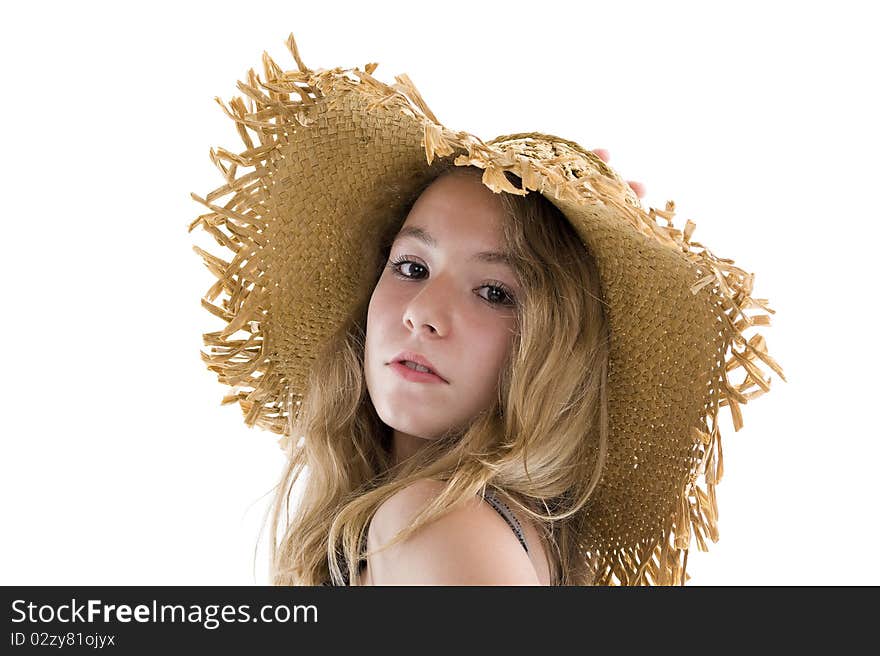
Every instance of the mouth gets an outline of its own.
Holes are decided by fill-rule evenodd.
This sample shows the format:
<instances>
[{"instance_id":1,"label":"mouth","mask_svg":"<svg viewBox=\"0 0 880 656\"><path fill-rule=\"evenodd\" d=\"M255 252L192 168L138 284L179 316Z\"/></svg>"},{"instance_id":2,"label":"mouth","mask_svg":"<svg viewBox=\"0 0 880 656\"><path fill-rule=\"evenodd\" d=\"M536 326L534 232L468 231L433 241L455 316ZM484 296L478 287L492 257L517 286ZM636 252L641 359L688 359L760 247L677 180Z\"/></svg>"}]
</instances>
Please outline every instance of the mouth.
<instances>
[{"instance_id":1,"label":"mouth","mask_svg":"<svg viewBox=\"0 0 880 656\"><path fill-rule=\"evenodd\" d=\"M447 381L431 371L426 371L416 363L404 360L405 361L396 361L389 363L389 366L399 375L406 380L414 382L447 384Z\"/></svg>"},{"instance_id":2,"label":"mouth","mask_svg":"<svg viewBox=\"0 0 880 656\"><path fill-rule=\"evenodd\" d=\"M448 382L438 371L430 361L419 353L405 351L396 355L388 364L398 373L408 380L413 380L423 382L435 382L440 381L448 384Z\"/></svg>"}]
</instances>

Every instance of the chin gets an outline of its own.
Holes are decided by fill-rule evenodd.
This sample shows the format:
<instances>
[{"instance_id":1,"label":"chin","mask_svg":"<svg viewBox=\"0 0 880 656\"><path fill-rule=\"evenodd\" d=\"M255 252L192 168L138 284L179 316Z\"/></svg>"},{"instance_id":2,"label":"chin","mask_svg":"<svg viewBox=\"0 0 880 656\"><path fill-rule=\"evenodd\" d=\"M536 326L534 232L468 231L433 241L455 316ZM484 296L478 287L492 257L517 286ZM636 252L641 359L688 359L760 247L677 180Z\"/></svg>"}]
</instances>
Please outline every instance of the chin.
<instances>
[{"instance_id":1,"label":"chin","mask_svg":"<svg viewBox=\"0 0 880 656\"><path fill-rule=\"evenodd\" d=\"M408 412L384 412L378 413L381 420L391 429L410 436L426 440L433 440L444 433L445 426L442 428L438 428L435 422L429 420L428 418L416 416L409 413Z\"/></svg>"},{"instance_id":2,"label":"chin","mask_svg":"<svg viewBox=\"0 0 880 656\"><path fill-rule=\"evenodd\" d=\"M430 440L436 438L432 431L427 430L423 422L402 420L400 417L390 417L386 420L383 416L382 421L394 431L417 438L426 440Z\"/></svg>"}]
</instances>

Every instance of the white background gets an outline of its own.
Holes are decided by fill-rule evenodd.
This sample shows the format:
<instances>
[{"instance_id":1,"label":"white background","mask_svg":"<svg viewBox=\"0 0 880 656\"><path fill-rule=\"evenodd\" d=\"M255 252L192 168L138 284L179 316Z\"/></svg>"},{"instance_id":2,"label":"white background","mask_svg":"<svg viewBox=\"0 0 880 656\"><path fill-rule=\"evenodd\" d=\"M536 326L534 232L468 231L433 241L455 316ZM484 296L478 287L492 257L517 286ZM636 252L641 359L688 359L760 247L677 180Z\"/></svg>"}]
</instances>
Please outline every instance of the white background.
<instances>
[{"instance_id":1,"label":"white background","mask_svg":"<svg viewBox=\"0 0 880 656\"><path fill-rule=\"evenodd\" d=\"M611 152L611 166L646 185L645 207L677 201L677 228L690 218L698 225L693 238L756 275L755 294L777 311L772 327L759 329L790 382L773 377L771 392L743 408L745 428L735 434L727 411L723 416L725 478L718 488L721 540L706 553L690 551L691 585L878 584L876 370L874 265L877 251L878 107L876 29L862 3L740 2L716 9L716 3L552 2L295 2L211 2L199 3L16 3L5 10L0 35L2 142L3 385L0 469L0 584L266 584L266 535L258 530L284 460L272 434L244 427L238 406L219 406L224 390L200 360L201 333L217 329L217 320L198 304L213 279L192 251L187 226L203 209L188 194L204 195L222 182L208 155L211 146L243 149L232 123L212 98L231 99L265 49L284 69L296 66L283 43L293 31L305 63L314 69L379 63L380 80L407 72L441 122L486 138L510 132L543 131Z\"/></svg>"}]
</instances>

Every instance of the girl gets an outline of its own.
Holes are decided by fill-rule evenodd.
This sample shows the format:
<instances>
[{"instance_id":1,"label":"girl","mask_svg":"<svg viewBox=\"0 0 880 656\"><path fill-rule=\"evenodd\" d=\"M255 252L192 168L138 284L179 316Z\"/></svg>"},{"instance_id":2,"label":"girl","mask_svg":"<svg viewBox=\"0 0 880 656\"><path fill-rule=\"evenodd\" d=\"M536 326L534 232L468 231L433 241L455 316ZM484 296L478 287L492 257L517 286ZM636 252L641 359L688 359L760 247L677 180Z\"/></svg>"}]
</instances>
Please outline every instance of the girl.
<instances>
[{"instance_id":1,"label":"girl","mask_svg":"<svg viewBox=\"0 0 880 656\"><path fill-rule=\"evenodd\" d=\"M418 197L391 246L368 306L365 337L355 323L343 342L328 349L328 362L316 365L311 411L314 418L299 429L316 456L311 470L324 467L327 471L307 482L298 516L287 528L275 561L277 583L316 582L326 575L326 541L355 541L365 530L371 552L404 527L415 536L403 545L360 561L366 582L460 584L558 582L560 570L566 573L565 582L587 583L579 561L569 562L575 536L567 531L549 532L543 500L560 496L561 491L587 497L602 463L586 457L584 443L602 440L598 409L607 368L607 335L594 264L558 210L536 193L527 196L495 195L480 183L481 170L469 167L442 174ZM432 499L434 508L445 508L443 482L457 475L469 497L491 481L511 513L507 518L520 535L516 536L490 504L467 503L416 533L415 515ZM353 463L361 468L343 477L352 500L340 511L334 499L339 473L332 463ZM293 458L279 500L283 498L308 459L309 445ZM557 396L558 406L529 400L538 385L544 397ZM434 373L423 374L402 363L422 358ZM350 422L323 415L327 404L351 417ZM354 389L345 406L339 398L339 389ZM329 423L341 426L336 436L321 429ZM566 404L574 408L562 417L557 407ZM529 362L510 370L527 353ZM321 526L309 540L309 526ZM522 344L523 331L531 342Z\"/></svg>"},{"instance_id":2,"label":"girl","mask_svg":"<svg viewBox=\"0 0 880 656\"><path fill-rule=\"evenodd\" d=\"M236 391L223 401L239 401L247 422L281 433L288 463L272 510L272 582L284 585L353 584L531 584L554 585L684 583L688 543L716 539L714 488L722 472L718 407L729 405L737 431L741 425L739 405L769 389L757 361L782 374L758 334L746 342L741 331L767 318L744 315L743 308L767 306L749 296L753 277L690 240L693 224L678 232L671 224L673 206L644 213L636 193L600 157L571 141L537 133L507 135L488 142L440 125L406 75L391 88L371 76L376 66L313 71L303 64L291 35L287 43L299 69L285 72L264 54L265 83L252 72L240 87L255 103L249 110L239 98L227 109L246 145L244 153L211 152L227 183L199 201L212 210L195 221L235 254L229 263L196 247L218 279L203 304L228 323L221 331L205 334L208 366ZM737 366L748 375L737 385L728 376ZM228 295L220 307L209 303L223 291ZM255 168L236 177L238 165ZM223 207L215 199L233 194Z\"/></svg>"}]
</instances>

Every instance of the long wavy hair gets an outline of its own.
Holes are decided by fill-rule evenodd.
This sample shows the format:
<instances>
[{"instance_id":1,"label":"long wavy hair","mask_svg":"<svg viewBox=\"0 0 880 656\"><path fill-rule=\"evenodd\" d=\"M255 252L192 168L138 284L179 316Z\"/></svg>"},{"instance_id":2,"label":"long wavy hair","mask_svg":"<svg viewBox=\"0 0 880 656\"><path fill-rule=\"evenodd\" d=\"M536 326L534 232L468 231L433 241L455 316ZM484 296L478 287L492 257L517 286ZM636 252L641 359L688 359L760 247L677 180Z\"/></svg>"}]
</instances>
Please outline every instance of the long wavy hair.
<instances>
[{"instance_id":1,"label":"long wavy hair","mask_svg":"<svg viewBox=\"0 0 880 656\"><path fill-rule=\"evenodd\" d=\"M369 396L364 377L364 346L368 298L354 311L345 327L317 360L310 374L310 387L295 420L290 419L288 457L271 509L271 582L276 585L342 584L357 581L359 561L367 557L365 537L372 517L384 501L418 479L429 478L445 482L445 489L405 528L381 549L403 540L425 524L493 487L503 492L521 512L531 516L542 531L551 565L552 585L587 585L593 582L593 568L586 555L584 507L600 478L607 448L607 382L609 333L595 261L561 212L538 192L524 196L500 193L504 209L503 236L522 290L517 306L517 326L509 356L499 372L498 394L467 428L437 438L395 467L391 455L391 429L380 420ZM386 263L393 235L386 237L376 260L376 282ZM417 198L435 176L408 198L398 229ZM442 173L481 174L480 168L450 166ZM508 180L521 189L520 178L508 173Z\"/></svg>"}]
</instances>

